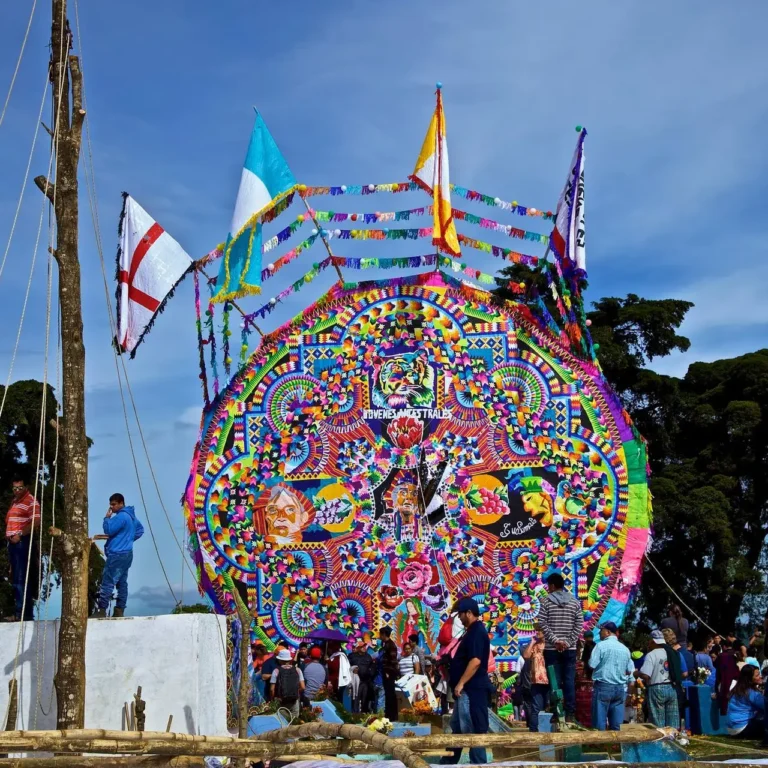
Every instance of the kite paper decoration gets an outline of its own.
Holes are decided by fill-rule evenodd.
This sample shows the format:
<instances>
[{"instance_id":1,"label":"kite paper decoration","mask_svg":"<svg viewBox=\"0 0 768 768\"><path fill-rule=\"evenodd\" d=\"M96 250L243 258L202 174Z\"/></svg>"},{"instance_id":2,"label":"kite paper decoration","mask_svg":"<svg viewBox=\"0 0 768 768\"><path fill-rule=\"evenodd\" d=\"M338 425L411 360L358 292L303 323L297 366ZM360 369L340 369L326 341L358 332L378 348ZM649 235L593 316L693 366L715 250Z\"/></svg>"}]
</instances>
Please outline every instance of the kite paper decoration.
<instances>
[{"instance_id":1,"label":"kite paper decoration","mask_svg":"<svg viewBox=\"0 0 768 768\"><path fill-rule=\"evenodd\" d=\"M440 86L438 83L436 108L432 118L411 179L429 193L433 195L434 202L433 211L434 224L433 229L433 243L450 255L459 256L460 250L451 205L449 174L449 164L445 123Z\"/></svg>"},{"instance_id":2,"label":"kite paper decoration","mask_svg":"<svg viewBox=\"0 0 768 768\"><path fill-rule=\"evenodd\" d=\"M334 286L319 302L266 338L205 414L184 501L200 588L218 612L233 613L238 595L254 616L250 635L270 648L281 638L295 646L317 628L342 631L349 639L372 637L382 626L391 626L398 643L415 631L432 651L452 601L467 595L479 601L502 672L517 658L520 640L532 636L550 572L559 571L583 607L588 631L604 618L620 621L637 586L650 528L645 447L595 363L578 358L524 303L505 302L436 271L412 277Z\"/></svg>"},{"instance_id":3,"label":"kite paper decoration","mask_svg":"<svg viewBox=\"0 0 768 768\"><path fill-rule=\"evenodd\" d=\"M214 301L221 302L260 292L261 275L262 232L259 218L273 203L285 197L296 188L296 181L293 175L261 115L257 112L255 122L243 168L233 216L216 286Z\"/></svg>"},{"instance_id":4,"label":"kite paper decoration","mask_svg":"<svg viewBox=\"0 0 768 768\"><path fill-rule=\"evenodd\" d=\"M117 257L117 333L116 342L119 350L135 355L136 349L151 328L157 315L163 310L165 303L172 295L177 285L193 267L193 260L176 241L128 194L124 194L124 201L119 233L120 241Z\"/></svg>"}]
</instances>

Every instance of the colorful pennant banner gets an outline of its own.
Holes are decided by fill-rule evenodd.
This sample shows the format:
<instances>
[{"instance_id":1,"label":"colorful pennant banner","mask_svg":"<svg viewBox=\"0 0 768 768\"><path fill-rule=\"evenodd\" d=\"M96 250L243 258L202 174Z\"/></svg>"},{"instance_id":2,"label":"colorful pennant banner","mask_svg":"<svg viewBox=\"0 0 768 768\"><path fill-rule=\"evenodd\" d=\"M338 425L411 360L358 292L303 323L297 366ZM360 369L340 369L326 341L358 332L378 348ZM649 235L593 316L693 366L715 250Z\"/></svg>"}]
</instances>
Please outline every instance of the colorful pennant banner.
<instances>
[{"instance_id":1,"label":"colorful pennant banner","mask_svg":"<svg viewBox=\"0 0 768 768\"><path fill-rule=\"evenodd\" d=\"M399 183L329 186L300 186L300 193L304 198L313 196L366 195L378 193L397 193L420 190L420 186L412 182L403 182ZM480 202L487 205L509 211L522 216L538 217L548 220L554 220L554 214L550 211L543 211L532 207L522 206L516 201L510 202L459 186L451 184L451 193L468 200Z\"/></svg>"},{"instance_id":2,"label":"colorful pennant banner","mask_svg":"<svg viewBox=\"0 0 768 768\"><path fill-rule=\"evenodd\" d=\"M267 253L283 242L289 239L306 221L310 217L300 213L297 218L286 227L268 240L263 243L262 249L262 253Z\"/></svg>"},{"instance_id":3,"label":"colorful pennant banner","mask_svg":"<svg viewBox=\"0 0 768 768\"><path fill-rule=\"evenodd\" d=\"M331 234L338 239L346 240L350 239L355 240L414 240L422 238L432 237L433 227L425 227L423 228L401 229L344 229L336 230Z\"/></svg>"},{"instance_id":4,"label":"colorful pennant banner","mask_svg":"<svg viewBox=\"0 0 768 768\"><path fill-rule=\"evenodd\" d=\"M481 241L459 234L458 237L460 243L474 249L489 253L498 258L502 258L511 262L523 264L527 266L534 267L539 261L538 257L520 253L485 242Z\"/></svg>"},{"instance_id":5,"label":"colorful pennant banner","mask_svg":"<svg viewBox=\"0 0 768 768\"><path fill-rule=\"evenodd\" d=\"M428 254L428 255L408 257L392 258L352 258L333 256L332 263L336 266L357 270L373 268L387 269L398 268L416 268L424 266L434 266L437 262L438 254Z\"/></svg>"},{"instance_id":6,"label":"colorful pennant banner","mask_svg":"<svg viewBox=\"0 0 768 768\"><path fill-rule=\"evenodd\" d=\"M510 237L545 244L549 244L549 237L548 235L527 231L497 222L491 219L477 216L454 208L453 213L454 218L458 220L463 220L489 230L505 234Z\"/></svg>"},{"instance_id":7,"label":"colorful pennant banner","mask_svg":"<svg viewBox=\"0 0 768 768\"><path fill-rule=\"evenodd\" d=\"M328 211L315 211L315 216L318 221L336 223L350 220L368 224L381 222L410 220L411 216L433 216L433 206L423 207L391 212L359 213L348 213ZM454 208L452 210L454 218L515 238L548 245L549 241L548 235L524 230L507 225Z\"/></svg>"},{"instance_id":8,"label":"colorful pennant banner","mask_svg":"<svg viewBox=\"0 0 768 768\"><path fill-rule=\"evenodd\" d=\"M300 192L303 197L307 197L319 195L329 195L333 196L344 195L365 195L384 192L393 193L421 190L421 187L412 182L404 182L400 183L355 185L300 187Z\"/></svg>"},{"instance_id":9,"label":"colorful pennant banner","mask_svg":"<svg viewBox=\"0 0 768 768\"><path fill-rule=\"evenodd\" d=\"M554 214L550 211L545 212L535 208L519 205L516 201L508 202L496 197L485 195L476 191L454 185L451 185L451 191L458 196L468 200L480 202L486 205L509 211L518 215L536 217L554 221Z\"/></svg>"},{"instance_id":10,"label":"colorful pennant banner","mask_svg":"<svg viewBox=\"0 0 768 768\"><path fill-rule=\"evenodd\" d=\"M276 305L290 295L297 292L307 284L311 282L325 269L332 264L332 257L329 256L322 261L314 264L312 269L302 278L287 287L268 302L253 313L245 317L244 321L246 325L257 317L262 318L273 311Z\"/></svg>"},{"instance_id":11,"label":"colorful pennant banner","mask_svg":"<svg viewBox=\"0 0 768 768\"><path fill-rule=\"evenodd\" d=\"M356 270L376 268L382 269L403 268L414 268L436 265L449 268L453 272L463 274L485 285L498 285L497 277L468 266L449 257L436 254L429 254L420 256L396 258L354 258L335 256L331 258L331 263L336 266ZM508 290L516 294L523 293L525 289L525 283L510 282L507 286Z\"/></svg>"},{"instance_id":12,"label":"colorful pennant banner","mask_svg":"<svg viewBox=\"0 0 768 768\"><path fill-rule=\"evenodd\" d=\"M433 206L424 206L422 207L393 212L357 213L348 213L328 211L314 211L317 221L330 222L357 221L368 224L381 222L409 220L413 216L433 215Z\"/></svg>"},{"instance_id":13,"label":"colorful pennant banner","mask_svg":"<svg viewBox=\"0 0 768 768\"><path fill-rule=\"evenodd\" d=\"M262 283L272 277L285 266L292 261L305 250L312 246L319 236L319 232L315 232L308 238L303 241L273 262L269 264L262 270L261 277Z\"/></svg>"},{"instance_id":14,"label":"colorful pennant banner","mask_svg":"<svg viewBox=\"0 0 768 768\"><path fill-rule=\"evenodd\" d=\"M469 267L465 264L446 256L440 256L439 261L439 266L447 267L453 272L463 274L476 280L481 283L489 285L497 285L496 278L492 275L484 273L479 270Z\"/></svg>"}]
</instances>

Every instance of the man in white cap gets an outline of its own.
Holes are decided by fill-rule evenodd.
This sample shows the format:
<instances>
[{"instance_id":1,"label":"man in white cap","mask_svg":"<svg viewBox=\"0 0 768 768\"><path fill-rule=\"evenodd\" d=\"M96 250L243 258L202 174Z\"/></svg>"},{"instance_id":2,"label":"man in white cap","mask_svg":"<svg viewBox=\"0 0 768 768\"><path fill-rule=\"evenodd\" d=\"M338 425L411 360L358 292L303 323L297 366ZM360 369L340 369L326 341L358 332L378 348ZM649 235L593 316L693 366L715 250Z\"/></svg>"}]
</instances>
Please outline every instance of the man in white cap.
<instances>
[{"instance_id":1,"label":"man in white cap","mask_svg":"<svg viewBox=\"0 0 768 768\"><path fill-rule=\"evenodd\" d=\"M302 671L293 663L293 656L289 648L281 648L277 653L276 657L278 664L271 677L273 697L280 702L280 706L288 709L293 717L298 717L301 695L305 689L305 683Z\"/></svg>"},{"instance_id":2,"label":"man in white cap","mask_svg":"<svg viewBox=\"0 0 768 768\"><path fill-rule=\"evenodd\" d=\"M680 728L680 718L678 704L678 697L673 678L674 670L671 666L663 633L659 630L654 630L649 641L649 651L646 655L642 666L637 674L643 681L647 687L649 716L652 723L659 727L669 727Z\"/></svg>"}]
</instances>

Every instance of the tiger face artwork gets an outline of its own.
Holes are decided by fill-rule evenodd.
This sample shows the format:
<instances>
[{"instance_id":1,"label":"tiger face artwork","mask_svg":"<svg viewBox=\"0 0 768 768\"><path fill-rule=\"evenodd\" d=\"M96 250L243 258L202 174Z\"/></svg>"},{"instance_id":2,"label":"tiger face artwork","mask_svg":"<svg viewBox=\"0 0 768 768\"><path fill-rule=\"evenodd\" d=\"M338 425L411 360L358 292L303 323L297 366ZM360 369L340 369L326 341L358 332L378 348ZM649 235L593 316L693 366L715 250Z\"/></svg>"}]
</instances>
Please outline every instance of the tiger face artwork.
<instances>
[{"instance_id":1,"label":"tiger face artwork","mask_svg":"<svg viewBox=\"0 0 768 768\"><path fill-rule=\"evenodd\" d=\"M382 359L376 366L372 399L375 406L390 408L406 406L411 407L430 407L434 400L434 373L423 352L401 354Z\"/></svg>"}]
</instances>

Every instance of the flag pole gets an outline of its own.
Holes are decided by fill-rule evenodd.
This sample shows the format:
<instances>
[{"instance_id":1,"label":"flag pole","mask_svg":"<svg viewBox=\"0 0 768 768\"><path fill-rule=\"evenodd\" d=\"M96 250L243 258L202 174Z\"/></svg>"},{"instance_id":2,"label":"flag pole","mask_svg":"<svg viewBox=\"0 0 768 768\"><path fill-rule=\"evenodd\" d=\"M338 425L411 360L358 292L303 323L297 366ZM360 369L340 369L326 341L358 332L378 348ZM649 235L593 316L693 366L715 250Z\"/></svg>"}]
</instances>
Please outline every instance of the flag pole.
<instances>
[{"instance_id":1,"label":"flag pole","mask_svg":"<svg viewBox=\"0 0 768 768\"><path fill-rule=\"evenodd\" d=\"M314 213L308 204L302 193L302 188L299 192L301 199L304 204L307 211L316 227L328 253L331 258L331 262L338 276L340 282L345 283L339 267L334 260L334 255L319 223L315 217Z\"/></svg>"}]
</instances>

